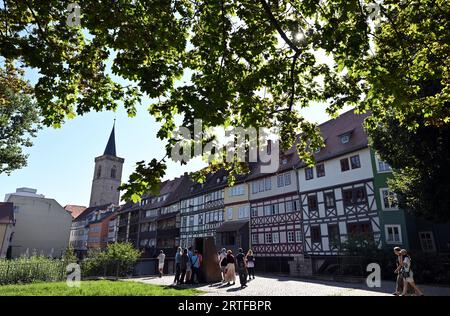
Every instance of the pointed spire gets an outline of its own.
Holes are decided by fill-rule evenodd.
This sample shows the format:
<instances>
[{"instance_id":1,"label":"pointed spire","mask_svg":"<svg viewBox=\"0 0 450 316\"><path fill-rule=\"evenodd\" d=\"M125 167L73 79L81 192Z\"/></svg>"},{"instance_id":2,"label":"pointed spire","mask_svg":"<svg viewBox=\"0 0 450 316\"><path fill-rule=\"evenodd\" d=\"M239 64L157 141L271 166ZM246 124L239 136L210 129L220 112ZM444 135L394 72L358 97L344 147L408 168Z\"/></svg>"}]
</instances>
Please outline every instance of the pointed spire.
<instances>
[{"instance_id":1,"label":"pointed spire","mask_svg":"<svg viewBox=\"0 0 450 316\"><path fill-rule=\"evenodd\" d=\"M103 155L107 155L116 157L116 153L115 138L115 118L112 130L107 144Z\"/></svg>"}]
</instances>

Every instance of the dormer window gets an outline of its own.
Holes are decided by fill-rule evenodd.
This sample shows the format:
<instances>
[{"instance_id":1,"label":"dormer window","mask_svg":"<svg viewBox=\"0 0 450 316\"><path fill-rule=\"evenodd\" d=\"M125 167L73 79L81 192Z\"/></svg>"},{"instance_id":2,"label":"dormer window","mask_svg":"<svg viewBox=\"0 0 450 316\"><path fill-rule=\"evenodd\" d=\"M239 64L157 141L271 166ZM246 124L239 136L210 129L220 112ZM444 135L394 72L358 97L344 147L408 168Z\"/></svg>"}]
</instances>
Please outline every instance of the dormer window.
<instances>
[{"instance_id":1,"label":"dormer window","mask_svg":"<svg viewBox=\"0 0 450 316\"><path fill-rule=\"evenodd\" d=\"M217 178L217 183L220 183L221 180L219 179L221 178Z\"/></svg>"},{"instance_id":2,"label":"dormer window","mask_svg":"<svg viewBox=\"0 0 450 316\"><path fill-rule=\"evenodd\" d=\"M341 143L344 144L348 143L350 139L350 136L348 135L342 135L340 139L341 139Z\"/></svg>"},{"instance_id":3,"label":"dormer window","mask_svg":"<svg viewBox=\"0 0 450 316\"><path fill-rule=\"evenodd\" d=\"M342 144L345 144L349 142L353 132L353 130L349 130L351 131L348 131L339 135L338 135Z\"/></svg>"},{"instance_id":4,"label":"dormer window","mask_svg":"<svg viewBox=\"0 0 450 316\"><path fill-rule=\"evenodd\" d=\"M282 160L282 164L285 165L287 164L288 160L287 158L283 158Z\"/></svg>"},{"instance_id":5,"label":"dormer window","mask_svg":"<svg viewBox=\"0 0 450 316\"><path fill-rule=\"evenodd\" d=\"M227 176L223 176L223 181L224 183L227 179Z\"/></svg>"}]
</instances>

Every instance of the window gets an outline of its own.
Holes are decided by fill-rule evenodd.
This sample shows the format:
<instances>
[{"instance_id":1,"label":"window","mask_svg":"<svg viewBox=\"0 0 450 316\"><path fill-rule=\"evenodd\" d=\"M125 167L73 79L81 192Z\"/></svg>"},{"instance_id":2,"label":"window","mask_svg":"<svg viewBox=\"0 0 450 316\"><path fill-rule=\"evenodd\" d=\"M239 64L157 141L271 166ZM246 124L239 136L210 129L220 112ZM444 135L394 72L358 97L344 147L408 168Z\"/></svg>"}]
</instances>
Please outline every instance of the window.
<instances>
[{"instance_id":1,"label":"window","mask_svg":"<svg viewBox=\"0 0 450 316\"><path fill-rule=\"evenodd\" d=\"M99 178L101 177L101 173L102 169L100 165L97 170L97 172L96 177Z\"/></svg>"},{"instance_id":2,"label":"window","mask_svg":"<svg viewBox=\"0 0 450 316\"><path fill-rule=\"evenodd\" d=\"M284 185L287 186L291 185L291 174L289 173L285 173L284 176Z\"/></svg>"},{"instance_id":3,"label":"window","mask_svg":"<svg viewBox=\"0 0 450 316\"><path fill-rule=\"evenodd\" d=\"M290 173L285 173L277 176L277 186L280 187L287 186L291 184L291 177Z\"/></svg>"},{"instance_id":4,"label":"window","mask_svg":"<svg viewBox=\"0 0 450 316\"><path fill-rule=\"evenodd\" d=\"M283 187L284 185L284 179L283 175L278 175L277 178L277 186L279 187Z\"/></svg>"},{"instance_id":5,"label":"window","mask_svg":"<svg viewBox=\"0 0 450 316\"><path fill-rule=\"evenodd\" d=\"M228 220L232 220L233 218L233 208L228 208L227 211L227 218Z\"/></svg>"},{"instance_id":6,"label":"window","mask_svg":"<svg viewBox=\"0 0 450 316\"><path fill-rule=\"evenodd\" d=\"M356 156L352 156L350 157L351 167L353 169L360 168L361 166L360 159L359 155L354 155Z\"/></svg>"},{"instance_id":7,"label":"window","mask_svg":"<svg viewBox=\"0 0 450 316\"><path fill-rule=\"evenodd\" d=\"M353 190L343 190L343 200L344 206L348 206L353 204Z\"/></svg>"},{"instance_id":8,"label":"window","mask_svg":"<svg viewBox=\"0 0 450 316\"><path fill-rule=\"evenodd\" d=\"M386 188L382 188L381 191L382 205L384 210L394 210L398 209L398 204L397 197L395 193L388 190L390 189Z\"/></svg>"},{"instance_id":9,"label":"window","mask_svg":"<svg viewBox=\"0 0 450 316\"><path fill-rule=\"evenodd\" d=\"M189 219L189 226L194 226L194 216L190 216Z\"/></svg>"},{"instance_id":10,"label":"window","mask_svg":"<svg viewBox=\"0 0 450 316\"><path fill-rule=\"evenodd\" d=\"M259 192L264 192L265 190L265 184L263 179L262 179L258 181Z\"/></svg>"},{"instance_id":11,"label":"window","mask_svg":"<svg viewBox=\"0 0 450 316\"><path fill-rule=\"evenodd\" d=\"M391 172L392 170L389 164L388 164L381 160L377 157L376 160L377 160L377 164L378 172Z\"/></svg>"},{"instance_id":12,"label":"window","mask_svg":"<svg viewBox=\"0 0 450 316\"><path fill-rule=\"evenodd\" d=\"M272 243L279 243L279 234L278 232L274 232L273 234L272 232Z\"/></svg>"},{"instance_id":13,"label":"window","mask_svg":"<svg viewBox=\"0 0 450 316\"><path fill-rule=\"evenodd\" d=\"M400 243L401 245L402 241L401 230L401 226L399 225L385 225L385 229L386 243L392 244L396 244Z\"/></svg>"},{"instance_id":14,"label":"window","mask_svg":"<svg viewBox=\"0 0 450 316\"><path fill-rule=\"evenodd\" d=\"M308 180L313 179L314 175L313 174L313 168L306 168L305 171L305 179Z\"/></svg>"},{"instance_id":15,"label":"window","mask_svg":"<svg viewBox=\"0 0 450 316\"><path fill-rule=\"evenodd\" d=\"M419 232L419 237L421 246L423 251L426 252L432 252L436 251L436 249L433 234L431 231L422 231L424 232Z\"/></svg>"},{"instance_id":16,"label":"window","mask_svg":"<svg viewBox=\"0 0 450 316\"><path fill-rule=\"evenodd\" d=\"M367 199L366 197L366 193L364 187L360 187L352 189L344 190L343 189L343 194L344 206L349 206L357 204L361 204L366 203Z\"/></svg>"},{"instance_id":17,"label":"window","mask_svg":"<svg viewBox=\"0 0 450 316\"><path fill-rule=\"evenodd\" d=\"M257 217L258 215L258 209L256 207L252 207L254 208L251 208L251 217Z\"/></svg>"},{"instance_id":18,"label":"window","mask_svg":"<svg viewBox=\"0 0 450 316\"><path fill-rule=\"evenodd\" d=\"M113 166L111 170L111 174L110 172L111 178L115 179L116 177L116 166Z\"/></svg>"},{"instance_id":19,"label":"window","mask_svg":"<svg viewBox=\"0 0 450 316\"><path fill-rule=\"evenodd\" d=\"M288 231L287 233L287 237L288 243L294 243L295 241L295 233L292 231Z\"/></svg>"},{"instance_id":20,"label":"window","mask_svg":"<svg viewBox=\"0 0 450 316\"><path fill-rule=\"evenodd\" d=\"M265 181L265 189L266 191L271 190L271 178L267 178L263 181Z\"/></svg>"},{"instance_id":21,"label":"window","mask_svg":"<svg viewBox=\"0 0 450 316\"><path fill-rule=\"evenodd\" d=\"M348 171L350 169L349 164L348 158L345 158L340 160L341 170L343 172Z\"/></svg>"},{"instance_id":22,"label":"window","mask_svg":"<svg viewBox=\"0 0 450 316\"><path fill-rule=\"evenodd\" d=\"M340 237L339 228L337 224L331 224L327 226L329 227L328 228L329 244L332 246L336 246L338 245L340 241Z\"/></svg>"},{"instance_id":23,"label":"window","mask_svg":"<svg viewBox=\"0 0 450 316\"><path fill-rule=\"evenodd\" d=\"M366 202L366 193L364 187L357 187L359 188L355 188L355 196L356 198L355 203L357 204L361 204Z\"/></svg>"},{"instance_id":24,"label":"window","mask_svg":"<svg viewBox=\"0 0 450 316\"><path fill-rule=\"evenodd\" d=\"M325 168L323 163L316 166L317 177L321 177L325 176Z\"/></svg>"},{"instance_id":25,"label":"window","mask_svg":"<svg viewBox=\"0 0 450 316\"><path fill-rule=\"evenodd\" d=\"M321 243L321 237L320 226L312 226L311 229L311 242L314 243Z\"/></svg>"},{"instance_id":26,"label":"window","mask_svg":"<svg viewBox=\"0 0 450 316\"><path fill-rule=\"evenodd\" d=\"M238 218L241 219L245 217L245 207L239 207L238 212Z\"/></svg>"},{"instance_id":27,"label":"window","mask_svg":"<svg viewBox=\"0 0 450 316\"><path fill-rule=\"evenodd\" d=\"M279 212L279 204L274 204L270 205L270 215L277 215Z\"/></svg>"},{"instance_id":28,"label":"window","mask_svg":"<svg viewBox=\"0 0 450 316\"><path fill-rule=\"evenodd\" d=\"M295 235L296 241L297 243L302 242L303 238L302 233L301 231L295 231Z\"/></svg>"},{"instance_id":29,"label":"window","mask_svg":"<svg viewBox=\"0 0 450 316\"><path fill-rule=\"evenodd\" d=\"M267 244L271 244L272 242L272 233L266 233L265 236L265 243Z\"/></svg>"},{"instance_id":30,"label":"window","mask_svg":"<svg viewBox=\"0 0 450 316\"><path fill-rule=\"evenodd\" d=\"M238 196L243 195L244 193L244 189L243 185L237 185L239 186L234 186L230 188L229 189L229 197Z\"/></svg>"},{"instance_id":31,"label":"window","mask_svg":"<svg viewBox=\"0 0 450 316\"><path fill-rule=\"evenodd\" d=\"M257 234L252 234L252 244L259 244L259 235Z\"/></svg>"},{"instance_id":32,"label":"window","mask_svg":"<svg viewBox=\"0 0 450 316\"><path fill-rule=\"evenodd\" d=\"M264 215L267 216L271 215L271 206L269 205L264 205Z\"/></svg>"},{"instance_id":33,"label":"window","mask_svg":"<svg viewBox=\"0 0 450 316\"><path fill-rule=\"evenodd\" d=\"M308 198L308 205L309 211L314 211L318 209L318 206L317 195L309 195Z\"/></svg>"},{"instance_id":34,"label":"window","mask_svg":"<svg viewBox=\"0 0 450 316\"><path fill-rule=\"evenodd\" d=\"M325 208L329 209L330 208L334 208L335 206L335 201L334 192L325 192L324 194L324 198Z\"/></svg>"},{"instance_id":35,"label":"window","mask_svg":"<svg viewBox=\"0 0 450 316\"><path fill-rule=\"evenodd\" d=\"M198 225L203 225L203 214L199 214L198 217Z\"/></svg>"},{"instance_id":36,"label":"window","mask_svg":"<svg viewBox=\"0 0 450 316\"><path fill-rule=\"evenodd\" d=\"M149 231L149 223L145 223L141 225L140 233L141 232L145 232Z\"/></svg>"},{"instance_id":37,"label":"window","mask_svg":"<svg viewBox=\"0 0 450 316\"><path fill-rule=\"evenodd\" d=\"M293 201L289 201L285 202L285 207L286 213L293 212L297 210L297 201L295 200L291 200Z\"/></svg>"},{"instance_id":38,"label":"window","mask_svg":"<svg viewBox=\"0 0 450 316\"><path fill-rule=\"evenodd\" d=\"M256 181L254 182L252 182L252 193L254 194L258 193L258 182Z\"/></svg>"}]
</instances>

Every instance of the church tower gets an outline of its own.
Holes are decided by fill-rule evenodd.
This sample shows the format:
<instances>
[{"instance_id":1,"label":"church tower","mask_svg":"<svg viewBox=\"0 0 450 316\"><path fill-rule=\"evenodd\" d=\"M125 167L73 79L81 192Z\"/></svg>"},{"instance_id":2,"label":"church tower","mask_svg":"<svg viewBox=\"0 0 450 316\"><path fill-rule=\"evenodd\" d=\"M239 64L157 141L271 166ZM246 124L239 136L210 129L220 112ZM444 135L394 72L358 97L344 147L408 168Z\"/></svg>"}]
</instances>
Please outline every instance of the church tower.
<instances>
[{"instance_id":1,"label":"church tower","mask_svg":"<svg viewBox=\"0 0 450 316\"><path fill-rule=\"evenodd\" d=\"M115 124L114 124L107 144L103 155L95 158L95 167L91 191L90 202L89 207L98 206L110 203L114 203L115 205L119 205L120 193L118 189L121 183L122 170L124 159L117 157L116 153L115 138Z\"/></svg>"}]
</instances>

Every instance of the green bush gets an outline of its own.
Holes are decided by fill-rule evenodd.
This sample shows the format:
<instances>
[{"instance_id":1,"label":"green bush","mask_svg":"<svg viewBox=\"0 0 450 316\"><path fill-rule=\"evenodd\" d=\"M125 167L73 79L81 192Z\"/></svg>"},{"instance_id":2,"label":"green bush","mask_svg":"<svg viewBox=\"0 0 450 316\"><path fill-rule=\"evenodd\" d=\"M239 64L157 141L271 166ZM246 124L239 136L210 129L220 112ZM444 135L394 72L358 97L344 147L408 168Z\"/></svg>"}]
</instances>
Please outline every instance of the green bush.
<instances>
[{"instance_id":1,"label":"green bush","mask_svg":"<svg viewBox=\"0 0 450 316\"><path fill-rule=\"evenodd\" d=\"M65 269L66 263L60 259L53 259L41 256L33 256L28 258L24 257L11 260L0 260L0 284L5 284L28 283L40 281L59 281L65 279L66 273Z\"/></svg>"},{"instance_id":2,"label":"green bush","mask_svg":"<svg viewBox=\"0 0 450 316\"><path fill-rule=\"evenodd\" d=\"M128 243L114 243L109 245L104 251L98 250L89 250L87 257L82 263L82 275L85 277L100 276L125 276L132 274L135 264L140 256L140 252L134 248L132 244Z\"/></svg>"}]
</instances>

